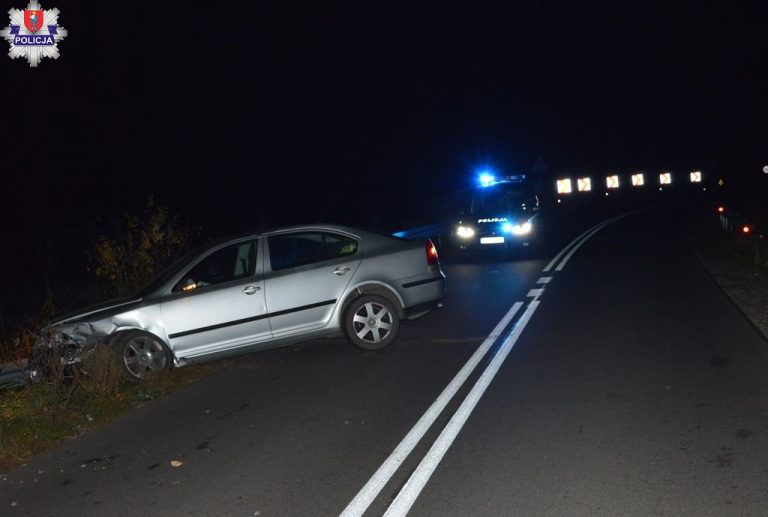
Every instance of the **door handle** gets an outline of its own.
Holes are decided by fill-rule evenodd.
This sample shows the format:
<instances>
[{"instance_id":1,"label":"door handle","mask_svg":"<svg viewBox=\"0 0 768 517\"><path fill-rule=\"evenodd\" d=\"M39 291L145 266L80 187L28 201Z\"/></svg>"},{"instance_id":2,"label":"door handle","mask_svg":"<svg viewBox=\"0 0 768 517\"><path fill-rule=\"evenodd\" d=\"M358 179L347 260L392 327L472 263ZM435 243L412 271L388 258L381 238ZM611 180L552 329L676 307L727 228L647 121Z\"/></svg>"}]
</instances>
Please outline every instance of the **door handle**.
<instances>
[{"instance_id":1,"label":"door handle","mask_svg":"<svg viewBox=\"0 0 768 517\"><path fill-rule=\"evenodd\" d=\"M345 266L341 266L334 269L333 274L338 275L336 276L341 276L345 274L350 271L350 267Z\"/></svg>"},{"instance_id":2,"label":"door handle","mask_svg":"<svg viewBox=\"0 0 768 517\"><path fill-rule=\"evenodd\" d=\"M246 287L242 289L242 292L247 295L252 295L261 290L261 287L257 286L246 286Z\"/></svg>"}]
</instances>

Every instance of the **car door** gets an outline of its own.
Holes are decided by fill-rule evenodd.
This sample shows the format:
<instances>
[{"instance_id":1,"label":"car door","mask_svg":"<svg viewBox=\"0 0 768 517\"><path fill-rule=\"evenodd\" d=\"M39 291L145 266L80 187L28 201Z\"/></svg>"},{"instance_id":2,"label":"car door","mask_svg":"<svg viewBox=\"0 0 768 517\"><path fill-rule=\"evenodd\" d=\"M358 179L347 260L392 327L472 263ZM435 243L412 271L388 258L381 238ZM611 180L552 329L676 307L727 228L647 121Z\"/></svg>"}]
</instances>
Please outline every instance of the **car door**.
<instances>
[{"instance_id":1,"label":"car door","mask_svg":"<svg viewBox=\"0 0 768 517\"><path fill-rule=\"evenodd\" d=\"M267 247L265 273L266 302L270 317L270 324L275 338L297 334L325 327L329 322L340 299L361 261L360 242L354 236L328 231L296 231L269 236L266 243Z\"/></svg>"},{"instance_id":2,"label":"car door","mask_svg":"<svg viewBox=\"0 0 768 517\"><path fill-rule=\"evenodd\" d=\"M179 279L168 298L161 305L161 313L171 346L177 357L193 357L243 347L267 340L272 336L266 312L262 254L259 250L260 244L258 239L252 239L221 246L209 253L190 267Z\"/></svg>"}]
</instances>

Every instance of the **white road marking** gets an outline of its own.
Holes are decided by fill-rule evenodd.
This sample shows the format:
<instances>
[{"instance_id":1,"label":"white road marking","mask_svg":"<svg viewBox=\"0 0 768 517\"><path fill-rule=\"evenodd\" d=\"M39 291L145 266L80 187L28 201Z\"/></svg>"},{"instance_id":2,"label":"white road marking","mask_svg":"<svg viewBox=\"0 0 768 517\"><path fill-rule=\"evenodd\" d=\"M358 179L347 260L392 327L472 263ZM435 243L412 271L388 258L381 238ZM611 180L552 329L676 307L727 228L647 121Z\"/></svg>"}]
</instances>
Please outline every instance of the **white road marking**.
<instances>
[{"instance_id":1,"label":"white road marking","mask_svg":"<svg viewBox=\"0 0 768 517\"><path fill-rule=\"evenodd\" d=\"M540 277L537 281L536 283L539 284L548 284L551 282L552 278L553 277Z\"/></svg>"},{"instance_id":2,"label":"white road marking","mask_svg":"<svg viewBox=\"0 0 768 517\"><path fill-rule=\"evenodd\" d=\"M491 347L522 306L523 302L515 302L509 310L458 373L404 438L340 515L344 517L361 516L367 509L402 463L415 447Z\"/></svg>"},{"instance_id":3,"label":"white road marking","mask_svg":"<svg viewBox=\"0 0 768 517\"><path fill-rule=\"evenodd\" d=\"M535 289L530 289L527 295L527 297L532 297L537 298L541 296L543 294L544 290L543 288L539 288Z\"/></svg>"},{"instance_id":4,"label":"white road marking","mask_svg":"<svg viewBox=\"0 0 768 517\"><path fill-rule=\"evenodd\" d=\"M612 218L602 223L588 232L580 242L573 247L556 267L556 271L561 271L579 248L590 238L596 233L605 227L615 222L628 216L640 212L638 211L635 211L627 213Z\"/></svg>"},{"instance_id":5,"label":"white road marking","mask_svg":"<svg viewBox=\"0 0 768 517\"><path fill-rule=\"evenodd\" d=\"M405 516L408 512L460 431L517 341L540 303L535 300L531 301L509 336L504 342L461 405L445 427L424 458L403 487L385 513L383 517L398 517Z\"/></svg>"},{"instance_id":6,"label":"white road marking","mask_svg":"<svg viewBox=\"0 0 768 517\"><path fill-rule=\"evenodd\" d=\"M591 232L597 231L605 225L610 223L613 220L611 219L607 221L604 221L590 228L578 236L574 239L565 247L543 268L542 272L549 272L566 252L573 246L580 242L580 241L585 240L591 235Z\"/></svg>"},{"instance_id":7,"label":"white road marking","mask_svg":"<svg viewBox=\"0 0 768 517\"><path fill-rule=\"evenodd\" d=\"M542 270L542 272L549 272L555 265L558 262L562 255L564 255L570 247L580 240L583 237L584 233L578 236L574 239L557 254Z\"/></svg>"},{"instance_id":8,"label":"white road marking","mask_svg":"<svg viewBox=\"0 0 768 517\"><path fill-rule=\"evenodd\" d=\"M582 240L581 240L574 246L571 249L568 253L558 265L555 269L557 271L561 271L573 255L587 240L604 226L607 224L603 224L597 228L593 229L586 234Z\"/></svg>"},{"instance_id":9,"label":"white road marking","mask_svg":"<svg viewBox=\"0 0 768 517\"><path fill-rule=\"evenodd\" d=\"M602 228L629 216L645 211L649 210L654 207L639 209L616 216L594 226L580 235L570 243L553 258L542 271L546 272L550 271L562 256L567 252L566 256L557 266L556 271L561 271L570 259L581 246L590 238Z\"/></svg>"}]
</instances>

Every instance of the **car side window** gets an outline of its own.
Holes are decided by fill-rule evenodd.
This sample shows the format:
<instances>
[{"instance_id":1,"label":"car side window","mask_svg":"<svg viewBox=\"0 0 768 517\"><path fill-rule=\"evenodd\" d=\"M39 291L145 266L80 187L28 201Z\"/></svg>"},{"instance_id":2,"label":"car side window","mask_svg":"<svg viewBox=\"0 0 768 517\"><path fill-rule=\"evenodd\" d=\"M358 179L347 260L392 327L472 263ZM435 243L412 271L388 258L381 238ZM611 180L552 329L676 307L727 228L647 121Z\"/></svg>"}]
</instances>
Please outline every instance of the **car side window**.
<instances>
[{"instance_id":1,"label":"car side window","mask_svg":"<svg viewBox=\"0 0 768 517\"><path fill-rule=\"evenodd\" d=\"M277 271L350 255L357 253L358 243L353 239L340 235L321 232L303 232L271 236L268 240L269 244L271 267L273 271Z\"/></svg>"},{"instance_id":2,"label":"car side window","mask_svg":"<svg viewBox=\"0 0 768 517\"><path fill-rule=\"evenodd\" d=\"M250 241L226 247L215 252L205 258L193 267L183 276L181 281L174 287L173 291L188 291L251 276L254 274L256 261L256 241Z\"/></svg>"}]
</instances>

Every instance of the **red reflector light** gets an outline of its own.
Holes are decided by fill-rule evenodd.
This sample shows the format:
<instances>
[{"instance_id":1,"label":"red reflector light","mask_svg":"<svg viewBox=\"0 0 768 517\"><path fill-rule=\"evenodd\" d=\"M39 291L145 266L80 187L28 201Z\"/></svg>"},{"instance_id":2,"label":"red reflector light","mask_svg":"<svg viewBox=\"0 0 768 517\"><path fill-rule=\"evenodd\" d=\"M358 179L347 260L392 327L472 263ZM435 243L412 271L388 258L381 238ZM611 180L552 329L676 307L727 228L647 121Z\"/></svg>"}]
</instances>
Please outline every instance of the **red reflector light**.
<instances>
[{"instance_id":1,"label":"red reflector light","mask_svg":"<svg viewBox=\"0 0 768 517\"><path fill-rule=\"evenodd\" d=\"M747 225L744 225L742 228L742 232L745 234L749 234L751 232L751 228Z\"/></svg>"},{"instance_id":2,"label":"red reflector light","mask_svg":"<svg viewBox=\"0 0 768 517\"><path fill-rule=\"evenodd\" d=\"M426 248L427 262L429 266L438 264L438 254L437 250L435 246L431 240L426 240Z\"/></svg>"}]
</instances>

